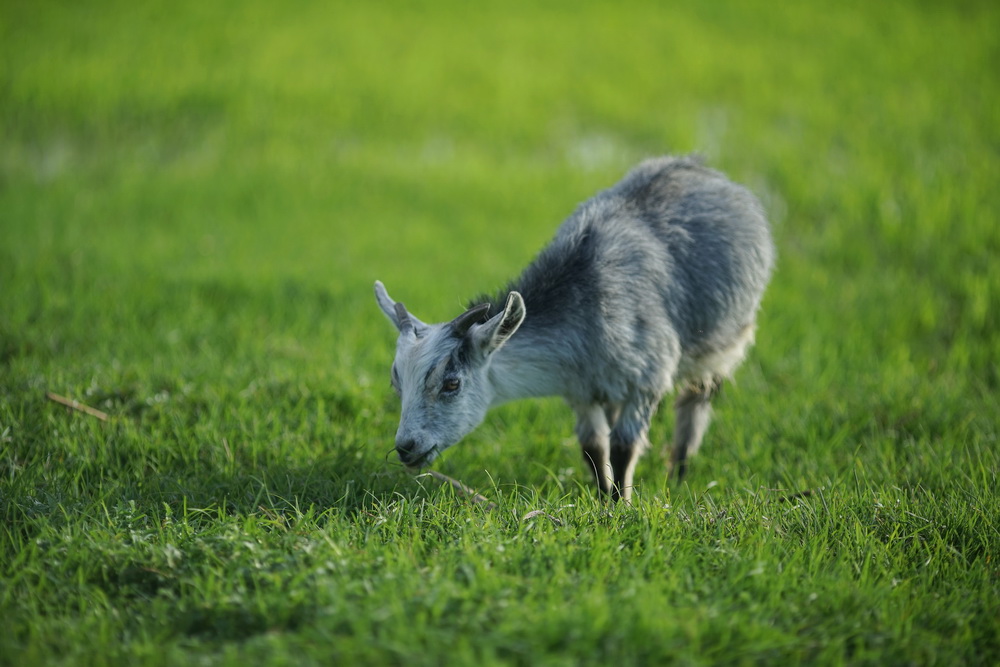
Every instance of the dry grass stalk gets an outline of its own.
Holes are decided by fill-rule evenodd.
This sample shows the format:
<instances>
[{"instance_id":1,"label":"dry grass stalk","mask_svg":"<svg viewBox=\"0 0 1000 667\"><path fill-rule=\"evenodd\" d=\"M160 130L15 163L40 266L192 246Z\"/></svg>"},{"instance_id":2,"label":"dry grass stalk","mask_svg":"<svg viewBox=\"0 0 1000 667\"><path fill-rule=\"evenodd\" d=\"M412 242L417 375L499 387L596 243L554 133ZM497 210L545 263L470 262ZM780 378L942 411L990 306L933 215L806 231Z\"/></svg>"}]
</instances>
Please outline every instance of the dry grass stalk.
<instances>
[{"instance_id":1,"label":"dry grass stalk","mask_svg":"<svg viewBox=\"0 0 1000 667\"><path fill-rule=\"evenodd\" d=\"M474 504L485 503L488 510L496 509L497 505L471 488L459 481L443 474L435 470L431 470L427 473L443 482L447 482L461 494L470 498Z\"/></svg>"},{"instance_id":2,"label":"dry grass stalk","mask_svg":"<svg viewBox=\"0 0 1000 667\"><path fill-rule=\"evenodd\" d=\"M77 411L90 415L102 421L109 421L109 414L69 398L47 391L46 396L48 399Z\"/></svg>"}]
</instances>

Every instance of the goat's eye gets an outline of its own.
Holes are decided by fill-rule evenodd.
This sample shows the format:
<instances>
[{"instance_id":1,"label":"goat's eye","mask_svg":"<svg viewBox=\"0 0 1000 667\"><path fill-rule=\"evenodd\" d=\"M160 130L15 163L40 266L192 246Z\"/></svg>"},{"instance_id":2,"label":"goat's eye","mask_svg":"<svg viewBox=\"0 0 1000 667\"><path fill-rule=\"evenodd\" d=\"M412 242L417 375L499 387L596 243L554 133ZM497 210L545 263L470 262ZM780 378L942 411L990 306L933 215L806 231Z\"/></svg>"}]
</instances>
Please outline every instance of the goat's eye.
<instances>
[{"instance_id":1,"label":"goat's eye","mask_svg":"<svg viewBox=\"0 0 1000 667\"><path fill-rule=\"evenodd\" d=\"M443 381L441 389L441 392L445 394L452 394L458 391L460 384L460 380L456 378L450 378Z\"/></svg>"}]
</instances>

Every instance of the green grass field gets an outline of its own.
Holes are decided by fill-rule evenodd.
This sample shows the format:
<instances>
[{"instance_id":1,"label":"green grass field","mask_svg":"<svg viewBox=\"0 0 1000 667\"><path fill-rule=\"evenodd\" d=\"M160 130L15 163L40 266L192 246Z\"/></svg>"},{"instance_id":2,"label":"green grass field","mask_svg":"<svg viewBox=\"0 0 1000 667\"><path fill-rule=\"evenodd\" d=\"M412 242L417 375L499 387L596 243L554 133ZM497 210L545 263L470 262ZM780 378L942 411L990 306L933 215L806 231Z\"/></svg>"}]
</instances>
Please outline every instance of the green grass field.
<instances>
[{"instance_id":1,"label":"green grass field","mask_svg":"<svg viewBox=\"0 0 1000 667\"><path fill-rule=\"evenodd\" d=\"M1000 664L1000 36L996 2L867 2L488 3L16 2L0 10L0 664L194 664ZM391 451L399 407L388 380L396 333L375 306L371 284L378 277L422 319L454 317L468 298L513 278L576 206L646 156L692 151L756 191L769 210L780 258L760 316L757 346L716 404L716 419L684 484L668 482L660 446L671 438L672 410L657 417L632 506L607 506L594 496L575 441L570 411L555 399L506 405L434 465L499 505L488 511L430 477L406 474ZM110 415L107 422L47 400L46 392L68 396ZM781 496L808 489L812 495L784 503Z\"/></svg>"}]
</instances>

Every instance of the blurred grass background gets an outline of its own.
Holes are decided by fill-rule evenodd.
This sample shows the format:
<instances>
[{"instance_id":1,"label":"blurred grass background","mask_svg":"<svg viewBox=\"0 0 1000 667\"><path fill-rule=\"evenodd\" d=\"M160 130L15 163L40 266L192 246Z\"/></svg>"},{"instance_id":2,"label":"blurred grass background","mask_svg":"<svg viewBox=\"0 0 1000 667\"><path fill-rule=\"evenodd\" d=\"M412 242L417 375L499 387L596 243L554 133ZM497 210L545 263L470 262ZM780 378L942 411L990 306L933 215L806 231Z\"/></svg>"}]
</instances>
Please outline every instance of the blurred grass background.
<instances>
[{"instance_id":1,"label":"blurred grass background","mask_svg":"<svg viewBox=\"0 0 1000 667\"><path fill-rule=\"evenodd\" d=\"M697 152L760 195L772 220L780 261L761 314L757 348L719 404L719 417L693 470L692 485L733 493L757 486L803 488L855 484L859 499L874 488L995 497L1000 334L1000 85L1000 10L990 2L798 3L726 2L506 3L8 2L0 8L0 427L5 471L0 489L10 530L4 568L38 536L63 524L53 516L138 500L145 508L236 504L238 512L257 512L255 483L293 503L331 507L415 493L413 483L385 463L399 409L387 385L394 333L375 306L370 287L376 278L425 321L449 319L476 293L494 289L519 272L579 202L615 182L632 164L653 154ZM520 483L551 499L585 479L572 441L570 414L555 400L503 407L441 463L446 471L482 488ZM45 390L77 397L122 419L111 433L45 402ZM637 473L649 497L671 497L655 451ZM44 626L13 585L4 600L26 627ZM652 433L656 443L670 438L667 410Z\"/></svg>"}]
</instances>

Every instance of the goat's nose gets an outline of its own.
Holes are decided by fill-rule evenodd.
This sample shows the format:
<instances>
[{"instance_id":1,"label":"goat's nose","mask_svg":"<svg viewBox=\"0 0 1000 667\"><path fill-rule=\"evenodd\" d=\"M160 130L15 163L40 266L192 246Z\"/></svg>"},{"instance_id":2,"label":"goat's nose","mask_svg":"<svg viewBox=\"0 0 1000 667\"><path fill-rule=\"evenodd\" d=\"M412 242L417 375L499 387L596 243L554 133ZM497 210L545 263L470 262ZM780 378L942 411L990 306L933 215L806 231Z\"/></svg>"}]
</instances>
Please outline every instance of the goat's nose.
<instances>
[{"instance_id":1,"label":"goat's nose","mask_svg":"<svg viewBox=\"0 0 1000 667\"><path fill-rule=\"evenodd\" d=\"M396 440L396 450L401 462L407 465L411 464L416 458L413 453L416 448L416 440L411 439Z\"/></svg>"}]
</instances>

